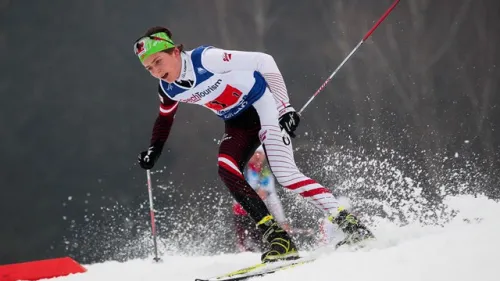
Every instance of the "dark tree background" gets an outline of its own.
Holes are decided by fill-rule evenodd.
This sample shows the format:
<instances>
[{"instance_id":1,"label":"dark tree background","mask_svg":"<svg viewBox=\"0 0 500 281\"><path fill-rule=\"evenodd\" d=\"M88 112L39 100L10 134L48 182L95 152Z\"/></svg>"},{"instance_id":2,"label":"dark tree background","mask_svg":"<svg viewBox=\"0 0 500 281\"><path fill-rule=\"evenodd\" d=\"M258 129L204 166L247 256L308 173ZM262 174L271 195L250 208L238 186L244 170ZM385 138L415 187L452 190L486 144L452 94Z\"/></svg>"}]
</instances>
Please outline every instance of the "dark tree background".
<instances>
[{"instance_id":1,"label":"dark tree background","mask_svg":"<svg viewBox=\"0 0 500 281\"><path fill-rule=\"evenodd\" d=\"M208 1L197 0L161 1L62 1L0 0L0 133L0 185L2 189L0 205L0 264L67 255L63 240L83 222L102 216L104 210L116 204L130 209L147 199L144 171L135 165L137 153L147 147L158 104L155 81L141 66L132 51L132 44L149 26L166 25L174 32L174 40L190 49L200 45L213 45L221 48L263 51L273 55L285 78L293 105L298 110L323 82L391 3L391 1L356 0ZM435 176L436 154L451 156L460 149L463 159L480 159L479 164L490 176L498 175L500 136L500 2L496 0L403 0L382 25L305 111L295 147L306 147L317 142L319 134L334 146L361 147L368 150L381 146L394 149L422 163L427 180ZM158 165L164 172L155 174L156 184L172 184L171 193L200 193L205 187L218 186L216 196L227 198L229 194L218 179L216 163L217 143L223 132L223 123L207 110L188 105L181 105L167 146ZM186 203L190 199L185 196L173 201L176 207ZM307 171L303 155L298 158L299 166ZM201 217L206 215L202 206L197 206ZM498 185L496 181L490 188L494 195ZM147 211L142 218L147 224Z\"/></svg>"}]
</instances>

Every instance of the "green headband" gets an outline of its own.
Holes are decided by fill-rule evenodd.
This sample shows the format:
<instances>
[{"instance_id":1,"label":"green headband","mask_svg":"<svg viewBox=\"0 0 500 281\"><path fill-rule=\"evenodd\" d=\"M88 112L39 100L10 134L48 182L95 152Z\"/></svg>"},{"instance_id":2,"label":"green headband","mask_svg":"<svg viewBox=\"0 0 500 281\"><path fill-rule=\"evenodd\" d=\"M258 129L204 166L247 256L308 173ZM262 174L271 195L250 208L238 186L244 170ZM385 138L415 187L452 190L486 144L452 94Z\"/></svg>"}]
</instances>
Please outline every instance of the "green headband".
<instances>
[{"instance_id":1,"label":"green headband","mask_svg":"<svg viewBox=\"0 0 500 281\"><path fill-rule=\"evenodd\" d=\"M141 37L134 45L134 51L142 63L148 57L153 54L165 50L176 47L171 38L164 32L159 32L149 36Z\"/></svg>"}]
</instances>

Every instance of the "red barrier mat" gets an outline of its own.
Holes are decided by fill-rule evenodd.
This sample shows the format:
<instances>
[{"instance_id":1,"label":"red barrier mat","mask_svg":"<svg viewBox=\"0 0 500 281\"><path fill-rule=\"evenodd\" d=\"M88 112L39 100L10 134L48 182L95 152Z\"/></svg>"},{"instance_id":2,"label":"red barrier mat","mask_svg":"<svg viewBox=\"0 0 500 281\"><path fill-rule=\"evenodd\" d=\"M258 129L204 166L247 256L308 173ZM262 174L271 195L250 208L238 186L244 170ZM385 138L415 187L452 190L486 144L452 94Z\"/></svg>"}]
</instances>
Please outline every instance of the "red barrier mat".
<instances>
[{"instance_id":1,"label":"red barrier mat","mask_svg":"<svg viewBox=\"0 0 500 281\"><path fill-rule=\"evenodd\" d=\"M47 278L51 278L63 276L75 273L82 273L86 271L86 269L70 257L65 257L61 258L50 259L5 265L0 265L0 281L32 280L37 280Z\"/></svg>"}]
</instances>

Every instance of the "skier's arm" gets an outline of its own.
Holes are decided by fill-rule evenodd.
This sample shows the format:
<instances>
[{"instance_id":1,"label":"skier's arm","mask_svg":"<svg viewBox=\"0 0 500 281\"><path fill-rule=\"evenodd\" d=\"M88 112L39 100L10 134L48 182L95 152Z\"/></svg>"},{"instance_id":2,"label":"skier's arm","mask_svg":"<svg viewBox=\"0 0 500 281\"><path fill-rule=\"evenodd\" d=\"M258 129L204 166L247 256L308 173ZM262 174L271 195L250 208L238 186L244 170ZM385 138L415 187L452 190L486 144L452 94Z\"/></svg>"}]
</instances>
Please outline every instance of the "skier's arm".
<instances>
[{"instance_id":1,"label":"skier's arm","mask_svg":"<svg viewBox=\"0 0 500 281\"><path fill-rule=\"evenodd\" d=\"M160 106L160 111L153 128L151 140L150 145L147 151L143 151L139 154L138 159L139 165L144 169L152 169L159 158L163 149L164 144L168 137L174 118L177 108L178 102L171 100L168 96L164 94L162 90L159 86L159 94L161 103Z\"/></svg>"},{"instance_id":2,"label":"skier's arm","mask_svg":"<svg viewBox=\"0 0 500 281\"><path fill-rule=\"evenodd\" d=\"M205 68L212 72L219 73L223 73L231 71L243 70L258 71L263 75L274 97L280 117L286 112L295 111L290 105L287 89L282 75L273 57L268 54L260 52L250 52L229 50L225 50L217 48L209 48L203 53L202 62Z\"/></svg>"},{"instance_id":3,"label":"skier's arm","mask_svg":"<svg viewBox=\"0 0 500 281\"><path fill-rule=\"evenodd\" d=\"M158 117L157 117L153 127L151 141L151 145L157 145L162 148L168 137L169 136L174 119L174 117L178 107L178 102L171 99L163 93L162 89L159 86L160 105Z\"/></svg>"}]
</instances>

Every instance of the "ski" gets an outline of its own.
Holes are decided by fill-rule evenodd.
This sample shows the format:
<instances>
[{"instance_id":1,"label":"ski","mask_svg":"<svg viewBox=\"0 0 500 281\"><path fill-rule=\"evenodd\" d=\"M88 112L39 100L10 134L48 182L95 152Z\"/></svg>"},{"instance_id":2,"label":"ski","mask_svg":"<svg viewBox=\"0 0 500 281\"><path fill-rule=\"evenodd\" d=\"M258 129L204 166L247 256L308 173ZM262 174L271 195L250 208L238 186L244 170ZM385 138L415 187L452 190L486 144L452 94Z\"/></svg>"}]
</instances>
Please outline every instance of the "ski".
<instances>
[{"instance_id":1,"label":"ski","mask_svg":"<svg viewBox=\"0 0 500 281\"><path fill-rule=\"evenodd\" d=\"M237 281L244 280L255 277L258 277L274 273L275 272L291 268L314 261L316 258L302 258L296 260L276 262L270 263L261 263L248 267L244 268L222 275L205 279L195 279L195 281Z\"/></svg>"}]
</instances>

